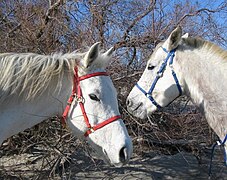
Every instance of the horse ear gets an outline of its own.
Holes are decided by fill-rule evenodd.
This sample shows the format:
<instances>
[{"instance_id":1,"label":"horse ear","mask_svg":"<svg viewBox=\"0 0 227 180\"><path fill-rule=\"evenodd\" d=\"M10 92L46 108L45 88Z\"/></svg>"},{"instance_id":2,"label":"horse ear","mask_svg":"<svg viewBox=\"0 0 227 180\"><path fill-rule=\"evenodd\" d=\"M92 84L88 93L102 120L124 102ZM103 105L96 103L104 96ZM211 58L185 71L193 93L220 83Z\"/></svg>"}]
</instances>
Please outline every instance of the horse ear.
<instances>
[{"instance_id":1,"label":"horse ear","mask_svg":"<svg viewBox=\"0 0 227 180\"><path fill-rule=\"evenodd\" d=\"M103 67L107 67L111 59L111 57L114 51L114 49L112 46L111 48L102 54L102 55L104 58L102 60Z\"/></svg>"},{"instance_id":2,"label":"horse ear","mask_svg":"<svg viewBox=\"0 0 227 180\"><path fill-rule=\"evenodd\" d=\"M167 40L168 42L168 50L170 51L176 48L179 44L181 39L182 33L182 28L179 26L173 31L172 32Z\"/></svg>"},{"instance_id":3,"label":"horse ear","mask_svg":"<svg viewBox=\"0 0 227 180\"><path fill-rule=\"evenodd\" d=\"M85 59L84 66L87 68L93 63L98 56L99 54L99 48L100 42L97 42L91 46L89 50L85 56Z\"/></svg>"},{"instance_id":4,"label":"horse ear","mask_svg":"<svg viewBox=\"0 0 227 180\"><path fill-rule=\"evenodd\" d=\"M187 33L183 35L182 38L188 38L189 37L189 33Z\"/></svg>"},{"instance_id":5,"label":"horse ear","mask_svg":"<svg viewBox=\"0 0 227 180\"><path fill-rule=\"evenodd\" d=\"M114 51L114 48L112 47L104 53L103 54L104 56L111 57Z\"/></svg>"}]
</instances>

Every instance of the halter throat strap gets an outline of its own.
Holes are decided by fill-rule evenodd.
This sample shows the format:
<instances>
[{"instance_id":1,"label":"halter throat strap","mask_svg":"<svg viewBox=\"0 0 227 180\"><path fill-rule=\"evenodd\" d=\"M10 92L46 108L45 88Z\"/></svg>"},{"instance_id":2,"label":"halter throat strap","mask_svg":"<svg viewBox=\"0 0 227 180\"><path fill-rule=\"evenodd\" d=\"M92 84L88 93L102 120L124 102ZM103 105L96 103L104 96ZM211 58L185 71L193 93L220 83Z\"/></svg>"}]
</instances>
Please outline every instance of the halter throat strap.
<instances>
[{"instance_id":1,"label":"halter throat strap","mask_svg":"<svg viewBox=\"0 0 227 180\"><path fill-rule=\"evenodd\" d=\"M121 116L119 115L114 116L96 125L92 126L91 125L89 121L89 119L85 110L84 103L85 102L83 97L82 92L80 85L80 81L82 81L89 78L97 76L110 76L105 72L97 72L85 75L79 77L78 74L78 69L76 66L74 69L74 73L73 88L72 92L67 102L67 105L62 115L62 118L61 118L63 126L66 126L66 120L71 107L72 103L74 100L74 99L79 103L85 123L88 129L85 133L84 136L86 137L90 134L99 129L109 124L114 121L121 119Z\"/></svg>"},{"instance_id":2,"label":"halter throat strap","mask_svg":"<svg viewBox=\"0 0 227 180\"><path fill-rule=\"evenodd\" d=\"M170 50L172 51L167 51L165 48L161 47L167 54L167 56L164 60L161 66L158 71L156 76L148 92L147 92L137 83L135 86L151 101L153 105L155 105L159 110L162 106L158 104L155 100L152 95L152 91L153 92L156 85L158 81L162 76L165 70L168 63L169 61L169 66L171 69L172 75L174 79L177 86L179 92L179 96L182 95L182 90L175 72L172 65L175 54L176 49Z\"/></svg>"}]
</instances>

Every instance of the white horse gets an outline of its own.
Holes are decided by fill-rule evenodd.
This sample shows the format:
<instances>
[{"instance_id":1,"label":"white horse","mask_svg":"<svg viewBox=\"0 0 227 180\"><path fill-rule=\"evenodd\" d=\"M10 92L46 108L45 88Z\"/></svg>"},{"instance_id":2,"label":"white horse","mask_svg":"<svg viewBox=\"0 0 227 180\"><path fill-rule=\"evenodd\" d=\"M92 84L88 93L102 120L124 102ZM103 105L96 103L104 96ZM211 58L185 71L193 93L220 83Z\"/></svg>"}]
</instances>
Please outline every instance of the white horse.
<instances>
[{"instance_id":1,"label":"white horse","mask_svg":"<svg viewBox=\"0 0 227 180\"><path fill-rule=\"evenodd\" d=\"M0 54L0 135L0 145L7 138L39 123L45 119L57 115L61 115L66 106L63 116L63 120L76 136L86 138L91 145L104 160L108 163L118 167L121 166L128 161L132 153L132 143L125 126L119 114L116 91L110 78L106 73L105 69L108 63L113 50L112 48L103 54L99 50L99 43L95 43L86 53L79 53L75 52L64 54L41 55L29 53L21 54L16 54L10 53Z\"/></svg>"},{"instance_id":2,"label":"white horse","mask_svg":"<svg viewBox=\"0 0 227 180\"><path fill-rule=\"evenodd\" d=\"M149 116L156 110L166 106L182 94L186 95L191 98L192 102L199 107L201 111L205 116L210 126L220 138L220 143L225 146L226 153L227 151L227 142L225 143L227 136L227 56L227 52L214 44L198 38L182 37L182 31L180 27L177 27L170 35L167 40L158 44L148 62L145 70L140 79L127 98L127 108L130 113L139 118L143 119Z\"/></svg>"}]
</instances>

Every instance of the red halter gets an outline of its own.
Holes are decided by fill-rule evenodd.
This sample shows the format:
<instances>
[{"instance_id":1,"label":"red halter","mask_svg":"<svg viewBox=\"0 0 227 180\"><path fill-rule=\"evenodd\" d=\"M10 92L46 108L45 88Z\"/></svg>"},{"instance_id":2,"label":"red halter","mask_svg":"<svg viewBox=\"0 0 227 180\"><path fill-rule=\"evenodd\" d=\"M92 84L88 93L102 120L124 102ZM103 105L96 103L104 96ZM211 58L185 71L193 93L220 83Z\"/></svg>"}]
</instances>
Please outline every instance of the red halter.
<instances>
[{"instance_id":1,"label":"red halter","mask_svg":"<svg viewBox=\"0 0 227 180\"><path fill-rule=\"evenodd\" d=\"M115 121L121 118L121 116L120 115L114 116L92 127L90 123L87 115L85 111L84 104L84 100L81 89L80 85L80 81L93 77L98 76L107 76L109 75L105 72L97 72L89 74L79 77L78 74L78 69L76 66L74 69L75 73L74 74L73 88L72 93L67 102L67 105L63 113L62 118L62 123L64 127L66 124L66 119L68 115L71 105L74 99L76 98L76 100L79 104L81 108L82 113L86 124L88 128L84 135L86 137L90 134L99 129L114 121Z\"/></svg>"}]
</instances>

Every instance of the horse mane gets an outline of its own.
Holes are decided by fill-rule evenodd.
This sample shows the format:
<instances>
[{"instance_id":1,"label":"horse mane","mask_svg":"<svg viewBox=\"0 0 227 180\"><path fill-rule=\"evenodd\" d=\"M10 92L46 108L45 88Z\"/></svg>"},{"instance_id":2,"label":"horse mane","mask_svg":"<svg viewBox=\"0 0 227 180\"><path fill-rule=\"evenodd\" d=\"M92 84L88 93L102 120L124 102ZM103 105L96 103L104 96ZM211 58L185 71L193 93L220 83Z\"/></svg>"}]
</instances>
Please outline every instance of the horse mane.
<instances>
[{"instance_id":1,"label":"horse mane","mask_svg":"<svg viewBox=\"0 0 227 180\"><path fill-rule=\"evenodd\" d=\"M83 55L79 53L73 52L71 53L62 54L60 53L55 53L51 55L42 55L31 53L22 53L18 54L14 53L6 53L0 54L0 102L7 98L9 95L16 94L21 95L22 93L26 93L26 99L31 99L45 91L49 84L51 80L55 77L62 78L64 73L64 69L68 70L67 72L73 76L73 70L77 62L75 61ZM58 78L57 86L61 86L59 79Z\"/></svg>"},{"instance_id":2,"label":"horse mane","mask_svg":"<svg viewBox=\"0 0 227 180\"><path fill-rule=\"evenodd\" d=\"M187 38L182 38L182 44L184 44L193 48L197 48L206 49L208 51L213 53L217 55L222 59L223 59L227 60L227 51L223 49L217 45L213 43L197 37L198 38L189 37Z\"/></svg>"}]
</instances>

